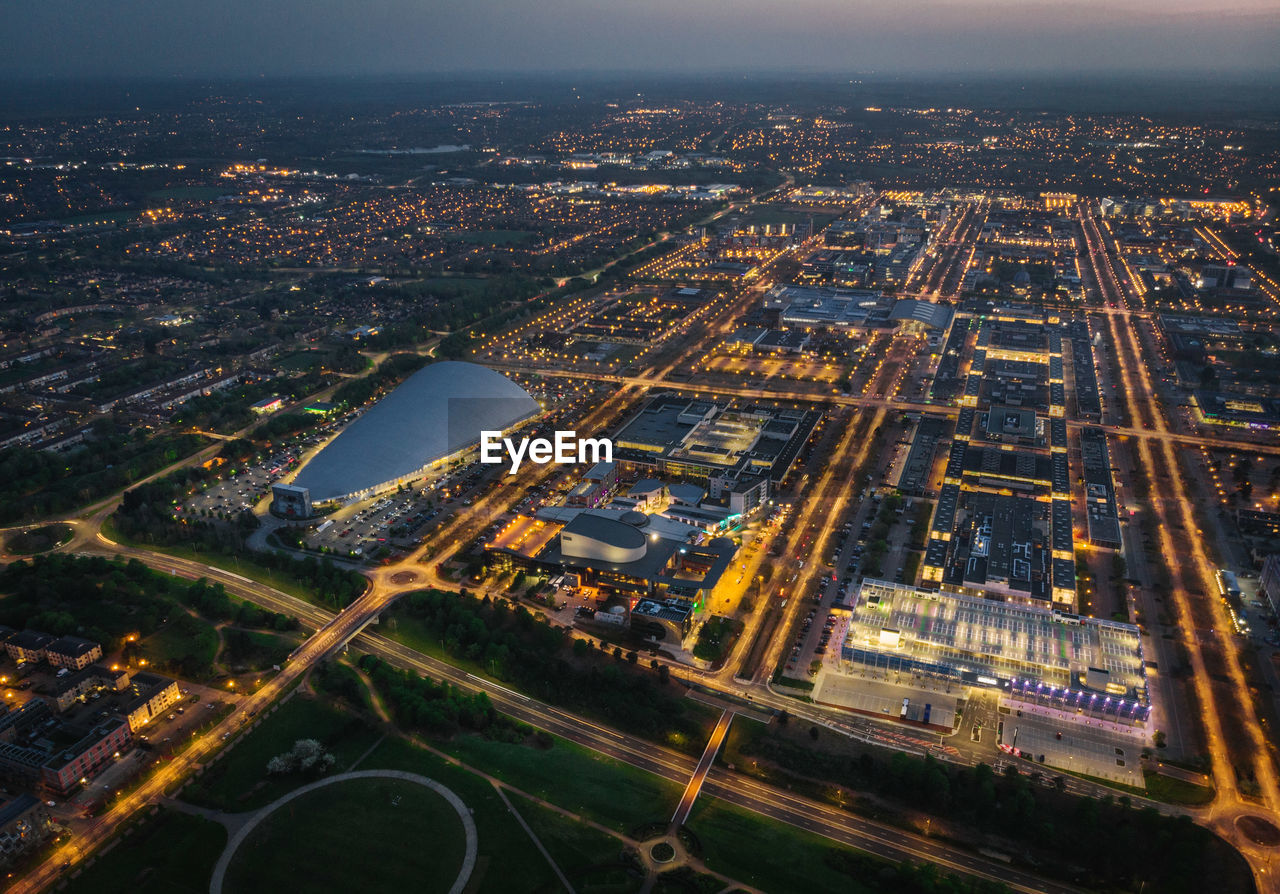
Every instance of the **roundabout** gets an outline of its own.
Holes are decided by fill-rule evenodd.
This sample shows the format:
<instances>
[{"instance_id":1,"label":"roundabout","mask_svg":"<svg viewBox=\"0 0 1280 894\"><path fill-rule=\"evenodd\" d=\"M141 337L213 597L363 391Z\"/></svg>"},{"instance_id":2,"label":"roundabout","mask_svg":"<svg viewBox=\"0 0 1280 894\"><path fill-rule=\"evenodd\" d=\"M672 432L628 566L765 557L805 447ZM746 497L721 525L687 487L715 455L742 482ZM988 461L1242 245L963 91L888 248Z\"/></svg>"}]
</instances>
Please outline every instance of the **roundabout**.
<instances>
[{"instance_id":1,"label":"roundabout","mask_svg":"<svg viewBox=\"0 0 1280 894\"><path fill-rule=\"evenodd\" d=\"M653 845L650 849L650 857L655 863L662 864L666 864L672 862L675 858L677 854L675 847L670 843L664 840Z\"/></svg>"},{"instance_id":2,"label":"roundabout","mask_svg":"<svg viewBox=\"0 0 1280 894\"><path fill-rule=\"evenodd\" d=\"M1260 816L1247 814L1237 818L1235 822L1236 826L1243 835L1255 844L1266 847L1274 847L1280 845L1280 829L1270 821Z\"/></svg>"},{"instance_id":3,"label":"roundabout","mask_svg":"<svg viewBox=\"0 0 1280 894\"><path fill-rule=\"evenodd\" d=\"M304 785L254 813L233 834L215 866L209 885L210 894L220 894L276 888L300 891L345 887L344 876L351 876L360 890L401 889L409 883L414 889L462 894L475 867L478 848L477 830L469 809L454 792L430 778L402 771L368 770L341 774Z\"/></svg>"}]
</instances>

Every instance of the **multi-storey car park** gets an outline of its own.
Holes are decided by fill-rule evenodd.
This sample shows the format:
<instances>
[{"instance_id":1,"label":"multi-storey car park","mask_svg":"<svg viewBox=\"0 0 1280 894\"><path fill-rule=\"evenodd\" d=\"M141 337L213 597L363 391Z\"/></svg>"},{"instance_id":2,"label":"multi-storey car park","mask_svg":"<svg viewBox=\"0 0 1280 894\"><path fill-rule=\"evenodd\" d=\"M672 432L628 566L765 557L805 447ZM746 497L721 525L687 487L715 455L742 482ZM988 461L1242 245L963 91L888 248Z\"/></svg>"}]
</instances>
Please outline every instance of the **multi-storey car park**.
<instances>
[{"instance_id":1,"label":"multi-storey car park","mask_svg":"<svg viewBox=\"0 0 1280 894\"><path fill-rule=\"evenodd\" d=\"M839 656L845 670L868 669L878 674L914 675L972 686L996 688L1007 697L1055 706L1070 715L1096 717L1134 724L1145 724L1151 710L1140 631L1134 625L1061 612L1042 607L880 581L864 581L851 612Z\"/></svg>"}]
</instances>

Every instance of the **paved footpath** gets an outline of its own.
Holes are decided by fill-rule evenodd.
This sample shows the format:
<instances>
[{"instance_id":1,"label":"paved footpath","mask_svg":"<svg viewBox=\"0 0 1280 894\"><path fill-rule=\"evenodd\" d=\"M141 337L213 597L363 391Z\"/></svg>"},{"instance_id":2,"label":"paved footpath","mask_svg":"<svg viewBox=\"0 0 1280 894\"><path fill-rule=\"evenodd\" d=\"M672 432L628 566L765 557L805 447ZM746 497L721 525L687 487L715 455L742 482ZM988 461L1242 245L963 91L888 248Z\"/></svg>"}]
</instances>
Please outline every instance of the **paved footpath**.
<instances>
[{"instance_id":1,"label":"paved footpath","mask_svg":"<svg viewBox=\"0 0 1280 894\"><path fill-rule=\"evenodd\" d=\"M308 784L283 796L255 813L232 834L214 869L210 884L210 894L222 894L225 874L236 851L258 824L284 805L301 796L326 786L352 780L374 778L399 779L428 787L445 798L456 811L463 825L465 834L465 852L462 866L449 894L461 894L475 867L478 850L478 837L474 821L465 803L450 789L430 778L402 771L386 770L370 770L344 773Z\"/></svg>"}]
</instances>

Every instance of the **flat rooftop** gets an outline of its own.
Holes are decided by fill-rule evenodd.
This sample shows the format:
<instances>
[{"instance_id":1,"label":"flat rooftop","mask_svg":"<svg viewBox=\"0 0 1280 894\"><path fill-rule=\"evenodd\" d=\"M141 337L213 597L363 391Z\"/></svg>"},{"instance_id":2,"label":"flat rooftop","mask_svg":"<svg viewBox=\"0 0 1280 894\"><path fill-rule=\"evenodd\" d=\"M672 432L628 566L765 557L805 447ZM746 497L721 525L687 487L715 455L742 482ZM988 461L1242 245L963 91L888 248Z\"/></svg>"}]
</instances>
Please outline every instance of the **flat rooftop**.
<instances>
[{"instance_id":1,"label":"flat rooftop","mask_svg":"<svg viewBox=\"0 0 1280 894\"><path fill-rule=\"evenodd\" d=\"M872 580L861 586L842 648L846 660L864 661L877 655L916 659L937 666L944 676L985 676L994 681L1026 681L1076 689L1094 689L1147 704L1147 688L1140 632L1133 625L1063 613L1025 604L999 601Z\"/></svg>"},{"instance_id":2,"label":"flat rooftop","mask_svg":"<svg viewBox=\"0 0 1280 894\"><path fill-rule=\"evenodd\" d=\"M757 406L722 405L671 395L655 397L614 436L615 460L660 465L668 462L680 476L701 468L705 473L759 474L768 473L773 480L781 480L821 416L818 411L768 408Z\"/></svg>"}]
</instances>

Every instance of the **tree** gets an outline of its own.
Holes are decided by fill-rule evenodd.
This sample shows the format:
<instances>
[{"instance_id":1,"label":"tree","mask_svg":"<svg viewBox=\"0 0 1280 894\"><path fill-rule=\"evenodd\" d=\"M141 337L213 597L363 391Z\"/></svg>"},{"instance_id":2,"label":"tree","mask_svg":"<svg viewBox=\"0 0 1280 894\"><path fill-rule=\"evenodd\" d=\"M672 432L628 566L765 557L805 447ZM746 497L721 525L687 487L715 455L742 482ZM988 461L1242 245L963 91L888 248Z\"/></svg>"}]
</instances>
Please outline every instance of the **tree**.
<instances>
[{"instance_id":1,"label":"tree","mask_svg":"<svg viewBox=\"0 0 1280 894\"><path fill-rule=\"evenodd\" d=\"M267 763L267 772L271 775L283 775L297 773L320 775L328 771L334 764L336 760L332 754L328 753L322 744L314 739L301 739L296 741L290 751L272 758Z\"/></svg>"}]
</instances>

